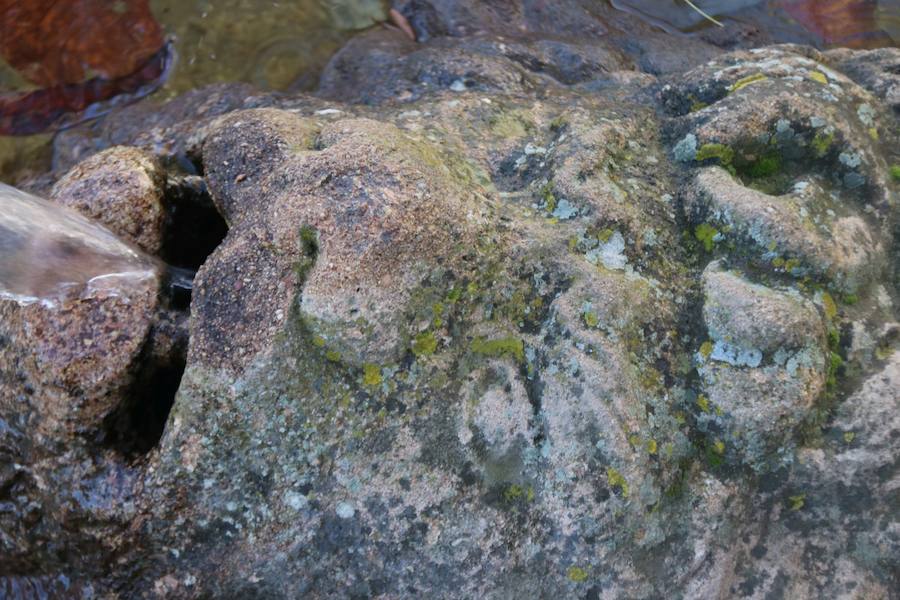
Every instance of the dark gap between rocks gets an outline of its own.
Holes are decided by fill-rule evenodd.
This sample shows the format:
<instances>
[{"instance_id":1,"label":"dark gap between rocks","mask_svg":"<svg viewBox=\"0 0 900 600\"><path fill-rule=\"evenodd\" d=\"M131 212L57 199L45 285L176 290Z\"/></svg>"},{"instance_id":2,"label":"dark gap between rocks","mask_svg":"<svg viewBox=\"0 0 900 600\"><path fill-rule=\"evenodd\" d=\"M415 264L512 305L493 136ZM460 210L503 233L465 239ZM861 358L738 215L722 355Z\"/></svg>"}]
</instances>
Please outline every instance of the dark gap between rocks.
<instances>
[{"instance_id":1,"label":"dark gap between rocks","mask_svg":"<svg viewBox=\"0 0 900 600\"><path fill-rule=\"evenodd\" d=\"M137 460L157 446L162 436L186 367L188 340L188 325L193 279L197 270L225 238L228 228L212 201L203 178L196 175L170 177L166 191L165 202L168 215L163 246L159 256L168 266L160 287L161 307L144 348L136 363L136 369L131 382L123 394L124 402L108 417L102 440L103 445L115 450L129 460Z\"/></svg>"},{"instance_id":2,"label":"dark gap between rocks","mask_svg":"<svg viewBox=\"0 0 900 600\"><path fill-rule=\"evenodd\" d=\"M144 365L138 374L127 395L127 402L113 415L107 432L106 445L116 450L128 459L135 459L146 454L158 444L161 438L181 380L186 364L183 356L164 362L158 362Z\"/></svg>"},{"instance_id":3,"label":"dark gap between rocks","mask_svg":"<svg viewBox=\"0 0 900 600\"><path fill-rule=\"evenodd\" d=\"M166 193L167 220L163 245L160 255L161 259L170 265L187 269L197 270L223 240L228 230L227 224L217 210L202 177L193 175L170 180Z\"/></svg>"},{"instance_id":4,"label":"dark gap between rocks","mask_svg":"<svg viewBox=\"0 0 900 600\"><path fill-rule=\"evenodd\" d=\"M187 305L181 305L185 301L172 292L171 273L163 284L163 308L153 325L146 344L136 362L136 368L132 380L123 394L124 400L115 412L108 417L104 433L103 444L117 451L129 460L137 459L152 450L160 441L185 369L188 343L188 316ZM189 291L186 300L189 304Z\"/></svg>"}]
</instances>

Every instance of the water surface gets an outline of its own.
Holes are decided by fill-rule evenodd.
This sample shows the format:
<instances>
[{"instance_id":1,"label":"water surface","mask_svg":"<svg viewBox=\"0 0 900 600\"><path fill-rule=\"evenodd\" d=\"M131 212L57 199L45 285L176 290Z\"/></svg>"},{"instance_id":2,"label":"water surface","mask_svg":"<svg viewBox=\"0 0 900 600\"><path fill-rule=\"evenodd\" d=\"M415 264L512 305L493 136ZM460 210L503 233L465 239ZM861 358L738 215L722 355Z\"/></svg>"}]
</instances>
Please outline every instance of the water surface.
<instances>
[{"instance_id":1,"label":"water surface","mask_svg":"<svg viewBox=\"0 0 900 600\"><path fill-rule=\"evenodd\" d=\"M326 62L354 33L387 19L388 0L119 0L123 2L149 2L149 8L167 36L172 39L179 59L167 82L154 95L161 100L210 83L244 81L265 89L296 91L313 89ZM799 31L798 24L806 28L810 35L787 40L821 45L850 45L866 47L896 45L900 39L900 0L692 0L699 12L683 0L597 0L637 16L674 35L694 35L716 25L708 17L723 23L749 21L776 39L785 40L784 31ZM0 181L12 182L46 171L50 165L52 133L21 137L0 137ZM0 91L29 90L37 87L0 60ZM90 11L96 0L66 0Z\"/></svg>"}]
</instances>

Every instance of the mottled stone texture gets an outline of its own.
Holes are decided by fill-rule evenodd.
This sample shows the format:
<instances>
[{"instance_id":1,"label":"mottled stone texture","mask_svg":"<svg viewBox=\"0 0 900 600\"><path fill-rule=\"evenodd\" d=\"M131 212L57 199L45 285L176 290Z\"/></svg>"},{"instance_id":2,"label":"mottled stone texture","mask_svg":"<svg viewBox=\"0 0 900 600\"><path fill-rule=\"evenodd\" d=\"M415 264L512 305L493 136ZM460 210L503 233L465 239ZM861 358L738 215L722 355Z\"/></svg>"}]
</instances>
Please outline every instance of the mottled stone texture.
<instances>
[{"instance_id":1,"label":"mottled stone texture","mask_svg":"<svg viewBox=\"0 0 900 600\"><path fill-rule=\"evenodd\" d=\"M541 3L522 3L505 24L485 3L437 2L412 22L427 43L414 44L384 29L363 34L334 59L318 96L279 97L218 89L173 101L130 134L109 124L152 108L130 107L101 126L65 134L62 148L130 144L158 154L173 178L197 170L230 231L198 271L190 311L188 360L161 439L143 455L108 442L110 423L101 418L122 382L149 381L133 373L137 340L163 347L173 312L149 295L41 312L42 328L23 335L26 308L0 303L0 392L0 465L0 532L0 594L45 588L78 597L243 598L891 598L898 586L897 441L900 392L897 258L898 121L887 100L898 52L821 54L807 47L781 46L729 52L691 39L679 68L656 36L619 51L582 4L565 4L562 18L541 22ZM48 344L102 333L112 326L123 333L101 353L69 363L71 345L49 353ZM82 423L80 431L42 426L55 421Z\"/></svg>"},{"instance_id":2,"label":"mottled stone texture","mask_svg":"<svg viewBox=\"0 0 900 600\"><path fill-rule=\"evenodd\" d=\"M51 197L54 201L73 208L105 225L113 232L151 254L159 254L163 244L163 231L166 215L162 201L165 187L165 174L155 157L147 152L132 147L114 147L92 156L71 170L54 186Z\"/></svg>"}]
</instances>

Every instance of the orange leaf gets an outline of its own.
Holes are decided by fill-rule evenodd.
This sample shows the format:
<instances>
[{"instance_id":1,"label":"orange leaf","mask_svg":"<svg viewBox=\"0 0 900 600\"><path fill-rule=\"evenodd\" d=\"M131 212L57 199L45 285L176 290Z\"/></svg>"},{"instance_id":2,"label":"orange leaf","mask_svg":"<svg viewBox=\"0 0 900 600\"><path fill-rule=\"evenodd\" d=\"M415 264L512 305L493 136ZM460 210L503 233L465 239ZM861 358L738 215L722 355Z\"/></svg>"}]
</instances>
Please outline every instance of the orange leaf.
<instances>
[{"instance_id":1,"label":"orange leaf","mask_svg":"<svg viewBox=\"0 0 900 600\"><path fill-rule=\"evenodd\" d=\"M148 0L0 0L0 54L14 68L31 81L42 86L77 83L95 74L108 79L123 77L133 72L161 49L164 40L162 30L149 9Z\"/></svg>"}]
</instances>

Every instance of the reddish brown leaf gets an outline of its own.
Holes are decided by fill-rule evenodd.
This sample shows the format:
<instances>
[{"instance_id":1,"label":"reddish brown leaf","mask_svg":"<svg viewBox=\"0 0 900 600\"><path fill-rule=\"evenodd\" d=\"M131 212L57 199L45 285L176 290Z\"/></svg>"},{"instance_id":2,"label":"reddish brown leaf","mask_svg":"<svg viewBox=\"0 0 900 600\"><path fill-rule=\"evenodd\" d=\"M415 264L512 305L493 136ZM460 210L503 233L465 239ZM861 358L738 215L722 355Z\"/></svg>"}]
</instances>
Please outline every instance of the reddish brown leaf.
<instances>
[{"instance_id":1,"label":"reddish brown leaf","mask_svg":"<svg viewBox=\"0 0 900 600\"><path fill-rule=\"evenodd\" d=\"M783 0L782 7L805 28L819 36L825 44L858 47L881 46L890 41L875 20L877 0Z\"/></svg>"},{"instance_id":2,"label":"reddish brown leaf","mask_svg":"<svg viewBox=\"0 0 900 600\"><path fill-rule=\"evenodd\" d=\"M106 79L116 79L132 73L159 51L163 43L163 34L160 26L151 13L147 0L0 0L0 54L13 67L34 83L43 86L80 83L94 73Z\"/></svg>"},{"instance_id":3,"label":"reddish brown leaf","mask_svg":"<svg viewBox=\"0 0 900 600\"><path fill-rule=\"evenodd\" d=\"M416 35L409 22L405 16L394 8L391 8L389 12L389 20L396 26L412 41L416 42Z\"/></svg>"},{"instance_id":4,"label":"reddish brown leaf","mask_svg":"<svg viewBox=\"0 0 900 600\"><path fill-rule=\"evenodd\" d=\"M0 93L0 135L28 135L73 125L87 119L94 118L117 106L121 106L135 101L157 89L166 79L174 60L174 56L168 44L134 72L123 77L112 80L96 77L80 83L58 85L31 91Z\"/></svg>"}]
</instances>

